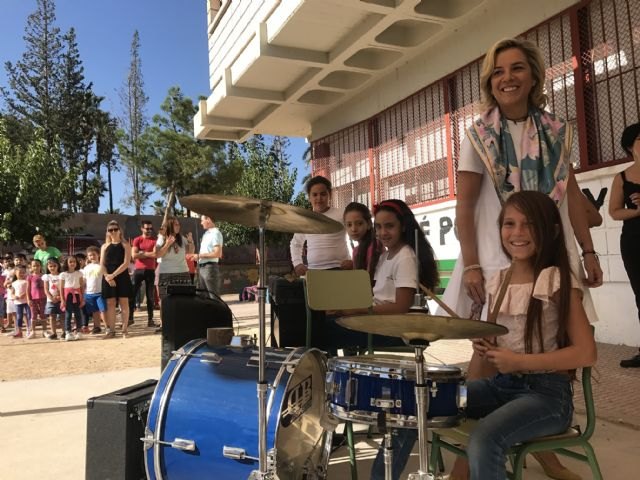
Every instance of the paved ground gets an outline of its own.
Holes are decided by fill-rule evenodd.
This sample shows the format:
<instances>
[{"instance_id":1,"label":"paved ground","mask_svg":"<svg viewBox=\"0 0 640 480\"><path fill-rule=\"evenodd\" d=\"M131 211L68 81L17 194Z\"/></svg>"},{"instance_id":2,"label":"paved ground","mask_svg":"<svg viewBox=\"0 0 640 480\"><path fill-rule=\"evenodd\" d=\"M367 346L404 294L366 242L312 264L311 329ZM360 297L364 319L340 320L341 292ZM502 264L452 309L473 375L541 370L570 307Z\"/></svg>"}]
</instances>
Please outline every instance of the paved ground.
<instances>
[{"instance_id":1,"label":"paved ground","mask_svg":"<svg viewBox=\"0 0 640 480\"><path fill-rule=\"evenodd\" d=\"M84 375L6 382L0 383L0 434L3 441L0 450L0 480L58 479L71 480L84 478L86 439L86 398L103 394L151 378L159 378L159 367ZM640 411L637 407L637 400L640 395L640 370L623 370L618 367L619 359L635 353L633 348L600 344L598 365L595 371L594 387L598 426L592 442L596 450L605 480L637 479L640 468L640 460L637 452L640 445ZM427 362L463 365L471 354L468 341L440 341L433 344L428 353L432 358ZM377 448L376 438L369 440L364 434L357 436L359 478L368 478L371 463ZM257 325L257 305L253 303L239 303L228 300L244 333L254 332ZM346 449L342 448L332 454L329 469L329 479L349 479ZM537 464L531 460L525 479L534 480L546 478ZM587 479L591 477L586 466L567 459L567 464ZM417 470L418 460L415 451L405 473ZM576 410L580 412L580 393L576 391ZM575 419L579 424L583 419L579 413ZM445 461L449 466L452 460L446 456Z\"/></svg>"}]
</instances>

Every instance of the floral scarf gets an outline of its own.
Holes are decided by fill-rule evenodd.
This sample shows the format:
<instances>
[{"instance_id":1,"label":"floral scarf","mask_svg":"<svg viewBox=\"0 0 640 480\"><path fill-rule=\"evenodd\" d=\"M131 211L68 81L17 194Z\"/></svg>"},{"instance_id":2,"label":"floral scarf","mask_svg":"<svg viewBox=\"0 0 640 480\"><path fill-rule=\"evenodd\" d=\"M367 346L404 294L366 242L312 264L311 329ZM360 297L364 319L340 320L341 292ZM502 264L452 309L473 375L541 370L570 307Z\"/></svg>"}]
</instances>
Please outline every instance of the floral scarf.
<instances>
[{"instance_id":1,"label":"floral scarf","mask_svg":"<svg viewBox=\"0 0 640 480\"><path fill-rule=\"evenodd\" d=\"M497 106L483 113L468 130L468 137L492 178L499 200L503 203L512 193L523 190L533 190L548 194L558 205L565 195L569 172L569 158L573 134L570 124L550 113L539 109L531 109L524 128L521 145L521 158L516 158L516 152L506 119L501 114Z\"/></svg>"}]
</instances>

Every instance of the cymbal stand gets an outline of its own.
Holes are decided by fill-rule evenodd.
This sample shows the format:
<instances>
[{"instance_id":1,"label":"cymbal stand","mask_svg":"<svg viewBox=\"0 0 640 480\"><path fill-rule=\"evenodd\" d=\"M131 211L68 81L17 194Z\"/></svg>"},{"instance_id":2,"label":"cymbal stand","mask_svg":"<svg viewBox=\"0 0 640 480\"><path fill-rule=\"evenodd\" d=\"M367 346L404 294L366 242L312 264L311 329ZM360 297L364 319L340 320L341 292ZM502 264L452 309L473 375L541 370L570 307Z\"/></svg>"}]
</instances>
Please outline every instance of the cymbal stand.
<instances>
[{"instance_id":1,"label":"cymbal stand","mask_svg":"<svg viewBox=\"0 0 640 480\"><path fill-rule=\"evenodd\" d=\"M419 339L417 340L412 340L408 343L414 348L416 367L416 381L415 386L416 408L418 428L419 457L420 467L418 472L412 473L408 476L409 480L434 480L434 476L428 472L428 436L427 417L429 398L429 387L424 374L424 359L423 352L429 345L429 341Z\"/></svg>"},{"instance_id":2,"label":"cymbal stand","mask_svg":"<svg viewBox=\"0 0 640 480\"><path fill-rule=\"evenodd\" d=\"M420 288L420 270L419 247L418 237L419 233L417 229L415 232L415 244L416 268L416 291L414 295L414 302L411 308L412 311L423 311L425 304L425 299L423 294Z\"/></svg>"},{"instance_id":3,"label":"cymbal stand","mask_svg":"<svg viewBox=\"0 0 640 480\"><path fill-rule=\"evenodd\" d=\"M262 205L260 214L259 225L259 247L260 263L259 267L260 285L258 288L259 312L259 332L258 337L259 359L259 371L257 387L259 406L258 418L259 428L258 448L259 452L259 470L251 472L250 479L260 480L270 478L267 463L267 393L268 387L265 377L265 357L266 311L265 307L266 299L266 269L265 246L265 226L269 213L269 207Z\"/></svg>"}]
</instances>

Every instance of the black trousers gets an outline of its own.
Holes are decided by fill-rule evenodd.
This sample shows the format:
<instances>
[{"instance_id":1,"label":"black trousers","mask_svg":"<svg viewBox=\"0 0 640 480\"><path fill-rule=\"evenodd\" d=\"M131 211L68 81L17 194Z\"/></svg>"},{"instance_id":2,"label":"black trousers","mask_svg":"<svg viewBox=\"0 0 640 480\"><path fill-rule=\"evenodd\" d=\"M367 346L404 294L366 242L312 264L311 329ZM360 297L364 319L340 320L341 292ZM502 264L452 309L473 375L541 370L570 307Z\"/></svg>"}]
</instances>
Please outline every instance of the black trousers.
<instances>
[{"instance_id":1,"label":"black trousers","mask_svg":"<svg viewBox=\"0 0 640 480\"><path fill-rule=\"evenodd\" d=\"M640 319L640 235L635 234L622 233L620 240L620 247L623 263L626 271L633 291L635 296L635 300L639 321Z\"/></svg>"},{"instance_id":2,"label":"black trousers","mask_svg":"<svg viewBox=\"0 0 640 480\"><path fill-rule=\"evenodd\" d=\"M133 313L135 309L135 300L143 282L145 283L146 299L146 304L149 321L153 320L153 314L155 303L155 271L150 269L135 269L133 277L133 294L130 300L130 312L129 317L133 320Z\"/></svg>"}]
</instances>

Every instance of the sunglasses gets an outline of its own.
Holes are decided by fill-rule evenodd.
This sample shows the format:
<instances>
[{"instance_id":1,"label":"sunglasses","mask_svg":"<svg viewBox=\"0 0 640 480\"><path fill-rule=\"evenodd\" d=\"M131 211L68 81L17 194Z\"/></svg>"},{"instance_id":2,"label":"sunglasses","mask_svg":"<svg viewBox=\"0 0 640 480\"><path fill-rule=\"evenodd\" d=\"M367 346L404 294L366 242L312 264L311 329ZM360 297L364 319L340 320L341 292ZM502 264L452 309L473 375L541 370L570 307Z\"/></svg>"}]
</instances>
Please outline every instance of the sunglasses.
<instances>
[{"instance_id":1,"label":"sunglasses","mask_svg":"<svg viewBox=\"0 0 640 480\"><path fill-rule=\"evenodd\" d=\"M143 227L143 230L153 230L153 227Z\"/></svg>"},{"instance_id":2,"label":"sunglasses","mask_svg":"<svg viewBox=\"0 0 640 480\"><path fill-rule=\"evenodd\" d=\"M120 230L118 227L114 227L116 228L110 228L106 230L110 233L116 232Z\"/></svg>"}]
</instances>

